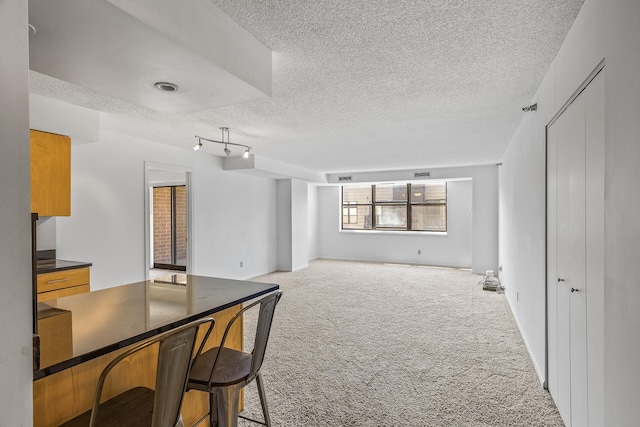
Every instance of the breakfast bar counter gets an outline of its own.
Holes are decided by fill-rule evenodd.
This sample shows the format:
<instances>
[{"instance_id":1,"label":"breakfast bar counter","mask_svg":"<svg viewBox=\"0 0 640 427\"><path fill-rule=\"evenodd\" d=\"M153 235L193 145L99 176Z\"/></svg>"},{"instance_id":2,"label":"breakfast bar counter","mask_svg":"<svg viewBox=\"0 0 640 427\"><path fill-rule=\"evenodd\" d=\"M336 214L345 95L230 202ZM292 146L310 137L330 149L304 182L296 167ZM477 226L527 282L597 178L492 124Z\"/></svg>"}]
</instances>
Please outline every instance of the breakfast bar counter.
<instances>
[{"instance_id":1,"label":"breakfast bar counter","mask_svg":"<svg viewBox=\"0 0 640 427\"><path fill-rule=\"evenodd\" d=\"M40 368L34 371L34 427L56 426L90 408L97 379L104 366L127 347L145 339L203 317L215 317L216 325L206 347L212 347L219 343L227 323L241 308L243 303L279 289L279 285L182 274L175 274L170 276L47 301L38 304L38 333L40 337ZM133 386L142 385L152 388L155 377L154 350L131 361L125 373L119 375L108 385L106 398ZM185 421L197 419L206 412L206 397L204 393L188 392L182 410ZM227 343L234 348L242 349L243 322L238 322L232 329Z\"/></svg>"}]
</instances>

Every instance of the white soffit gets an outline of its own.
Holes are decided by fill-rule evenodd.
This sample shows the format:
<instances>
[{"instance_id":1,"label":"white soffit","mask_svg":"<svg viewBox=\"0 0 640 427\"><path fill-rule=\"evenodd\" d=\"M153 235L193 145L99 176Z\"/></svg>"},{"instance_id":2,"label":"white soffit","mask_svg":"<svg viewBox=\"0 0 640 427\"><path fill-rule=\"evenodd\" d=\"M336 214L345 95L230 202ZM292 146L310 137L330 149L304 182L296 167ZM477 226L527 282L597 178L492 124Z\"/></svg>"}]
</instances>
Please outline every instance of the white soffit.
<instances>
[{"instance_id":1,"label":"white soffit","mask_svg":"<svg viewBox=\"0 0 640 427\"><path fill-rule=\"evenodd\" d=\"M265 98L271 95L271 51L206 0L169 1L91 0L30 0L29 5L29 22L37 30L30 38L30 68L44 74L164 113L186 113ZM163 92L154 87L155 82L170 82L179 86L179 91L171 93Z\"/></svg>"},{"instance_id":2,"label":"white soffit","mask_svg":"<svg viewBox=\"0 0 640 427\"><path fill-rule=\"evenodd\" d=\"M323 184L327 182L326 176L320 172L314 171L260 156L250 154L247 160L241 156L227 157L223 158L223 169L226 171L233 171L250 175L276 179L297 179L310 182Z\"/></svg>"}]
</instances>

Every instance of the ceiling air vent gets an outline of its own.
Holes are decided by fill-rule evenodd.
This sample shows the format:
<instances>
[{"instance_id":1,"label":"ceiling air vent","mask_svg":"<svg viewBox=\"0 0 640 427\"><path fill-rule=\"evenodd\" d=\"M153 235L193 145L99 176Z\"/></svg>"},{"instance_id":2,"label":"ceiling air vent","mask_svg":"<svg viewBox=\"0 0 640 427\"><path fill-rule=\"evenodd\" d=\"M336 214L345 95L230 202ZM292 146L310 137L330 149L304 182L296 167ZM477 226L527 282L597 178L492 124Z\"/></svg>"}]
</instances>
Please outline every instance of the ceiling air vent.
<instances>
[{"instance_id":1,"label":"ceiling air vent","mask_svg":"<svg viewBox=\"0 0 640 427\"><path fill-rule=\"evenodd\" d=\"M414 174L414 178L426 177L430 177L430 172L415 172Z\"/></svg>"},{"instance_id":2,"label":"ceiling air vent","mask_svg":"<svg viewBox=\"0 0 640 427\"><path fill-rule=\"evenodd\" d=\"M338 181L352 181L352 176L339 176L338 179Z\"/></svg>"}]
</instances>

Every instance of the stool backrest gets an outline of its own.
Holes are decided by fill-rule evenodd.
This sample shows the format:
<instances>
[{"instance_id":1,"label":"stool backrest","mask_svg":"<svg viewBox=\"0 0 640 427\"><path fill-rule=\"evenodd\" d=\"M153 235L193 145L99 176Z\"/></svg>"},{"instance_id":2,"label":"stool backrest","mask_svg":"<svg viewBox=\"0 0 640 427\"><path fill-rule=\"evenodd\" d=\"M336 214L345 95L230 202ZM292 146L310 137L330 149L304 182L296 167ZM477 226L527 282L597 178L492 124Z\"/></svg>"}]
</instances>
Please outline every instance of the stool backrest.
<instances>
[{"instance_id":1,"label":"stool backrest","mask_svg":"<svg viewBox=\"0 0 640 427\"><path fill-rule=\"evenodd\" d=\"M208 335L213 327L214 319L210 318L203 318L148 339L121 354L105 367L99 378L94 399L90 423L90 427L95 426L104 382L109 372L121 361L134 353L159 342L155 393L151 427L174 427L180 418L180 410L191 365L193 351L200 326L205 323L210 322Z\"/></svg>"},{"instance_id":2,"label":"stool backrest","mask_svg":"<svg viewBox=\"0 0 640 427\"><path fill-rule=\"evenodd\" d=\"M200 322L187 328L169 334L160 340L156 381L156 392L154 398L154 405L152 422L151 427L174 427L180 415L180 409L188 378L191 360Z\"/></svg>"},{"instance_id":3,"label":"stool backrest","mask_svg":"<svg viewBox=\"0 0 640 427\"><path fill-rule=\"evenodd\" d=\"M263 362L267 344L271 328L275 308L279 301L282 295L282 291L278 291L268 295L259 301L259 315L256 330L251 368L248 376L249 380L252 379L259 370Z\"/></svg>"},{"instance_id":4,"label":"stool backrest","mask_svg":"<svg viewBox=\"0 0 640 427\"><path fill-rule=\"evenodd\" d=\"M219 348L225 347L226 340L235 322L243 317L244 313L259 305L259 314L256 329L251 365L248 373L244 380L247 383L253 380L258 372L263 362L272 322L275 308L282 295L282 291L278 290L265 296L258 300L244 307L238 312L233 317L227 324L220 343ZM215 374L218 361L222 352L218 351L212 364L208 382L209 389L212 389L212 382ZM206 335L197 352L194 365L203 352L208 335Z\"/></svg>"}]
</instances>

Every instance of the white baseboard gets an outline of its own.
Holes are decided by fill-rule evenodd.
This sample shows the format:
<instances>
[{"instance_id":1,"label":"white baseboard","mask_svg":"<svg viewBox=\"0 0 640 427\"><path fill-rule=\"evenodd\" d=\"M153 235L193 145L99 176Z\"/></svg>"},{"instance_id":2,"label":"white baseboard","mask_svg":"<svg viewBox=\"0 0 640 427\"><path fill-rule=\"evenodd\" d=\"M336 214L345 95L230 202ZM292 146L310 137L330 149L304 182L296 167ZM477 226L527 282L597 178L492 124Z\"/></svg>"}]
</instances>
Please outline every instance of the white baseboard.
<instances>
[{"instance_id":1,"label":"white baseboard","mask_svg":"<svg viewBox=\"0 0 640 427\"><path fill-rule=\"evenodd\" d=\"M511 313L516 324L521 337L524 343L537 375L542 386L545 387L545 376L543 371L542 373L542 368L537 365L529 344L526 337L523 333L523 330L516 315L512 302L509 298L505 292L505 296L507 300Z\"/></svg>"}]
</instances>

